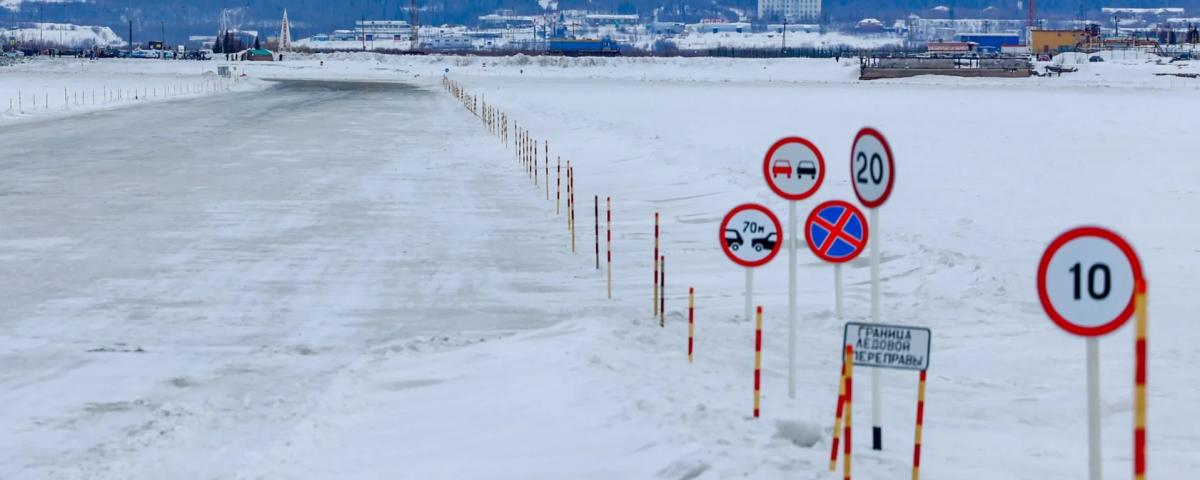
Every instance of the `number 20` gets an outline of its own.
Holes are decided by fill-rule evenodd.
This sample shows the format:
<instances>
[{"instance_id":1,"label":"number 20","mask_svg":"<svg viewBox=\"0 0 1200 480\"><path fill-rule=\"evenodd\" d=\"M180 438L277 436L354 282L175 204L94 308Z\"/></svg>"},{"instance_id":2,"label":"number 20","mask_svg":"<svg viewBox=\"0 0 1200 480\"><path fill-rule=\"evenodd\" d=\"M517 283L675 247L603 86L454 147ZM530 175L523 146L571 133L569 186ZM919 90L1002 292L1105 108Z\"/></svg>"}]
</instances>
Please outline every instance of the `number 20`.
<instances>
[{"instance_id":1,"label":"number 20","mask_svg":"<svg viewBox=\"0 0 1200 480\"><path fill-rule=\"evenodd\" d=\"M857 183L864 184L869 183L868 178L864 175L869 173L870 177L870 182L877 185L882 183L884 175L884 163L879 153L874 153L870 156L869 161L865 152L859 152L855 160L862 163L857 173L856 178Z\"/></svg>"}]
</instances>

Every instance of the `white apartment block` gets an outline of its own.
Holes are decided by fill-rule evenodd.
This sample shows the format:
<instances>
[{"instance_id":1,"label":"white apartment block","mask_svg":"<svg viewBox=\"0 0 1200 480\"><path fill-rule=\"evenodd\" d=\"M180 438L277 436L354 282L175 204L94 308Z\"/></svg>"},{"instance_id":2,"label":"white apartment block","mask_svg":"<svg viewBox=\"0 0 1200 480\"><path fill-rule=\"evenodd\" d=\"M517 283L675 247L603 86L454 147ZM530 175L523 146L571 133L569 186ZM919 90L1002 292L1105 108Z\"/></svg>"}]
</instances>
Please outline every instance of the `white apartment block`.
<instances>
[{"instance_id":1,"label":"white apartment block","mask_svg":"<svg viewBox=\"0 0 1200 480\"><path fill-rule=\"evenodd\" d=\"M810 21L818 19L821 14L821 0L758 0L758 15L760 19L777 18L785 19L789 21Z\"/></svg>"}]
</instances>

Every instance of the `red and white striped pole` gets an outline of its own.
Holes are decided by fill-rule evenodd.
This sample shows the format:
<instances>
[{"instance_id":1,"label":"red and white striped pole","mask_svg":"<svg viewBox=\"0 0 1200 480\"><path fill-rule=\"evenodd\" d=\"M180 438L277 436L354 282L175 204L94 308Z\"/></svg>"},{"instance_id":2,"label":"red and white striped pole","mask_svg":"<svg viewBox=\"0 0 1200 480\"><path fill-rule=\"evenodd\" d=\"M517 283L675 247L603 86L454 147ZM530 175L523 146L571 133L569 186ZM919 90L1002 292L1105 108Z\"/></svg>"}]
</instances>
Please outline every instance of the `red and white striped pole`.
<instances>
[{"instance_id":1,"label":"red and white striped pole","mask_svg":"<svg viewBox=\"0 0 1200 480\"><path fill-rule=\"evenodd\" d=\"M1134 450L1133 463L1135 480L1144 480L1147 465L1146 460L1146 415L1147 405L1146 390L1148 367L1147 360L1147 336L1148 324L1147 301L1147 282L1143 280L1137 284L1137 292L1135 298L1135 327L1136 331L1135 344L1134 426Z\"/></svg>"},{"instance_id":2,"label":"red and white striped pole","mask_svg":"<svg viewBox=\"0 0 1200 480\"><path fill-rule=\"evenodd\" d=\"M693 360L694 328L694 287L689 287L688 315L689 326L688 333L688 360L691 364Z\"/></svg>"},{"instance_id":3,"label":"red and white striped pole","mask_svg":"<svg viewBox=\"0 0 1200 480\"><path fill-rule=\"evenodd\" d=\"M548 141L545 142L544 161L544 174L545 184L546 200L549 200L550 185L549 178L549 162L548 145Z\"/></svg>"},{"instance_id":4,"label":"red and white striped pole","mask_svg":"<svg viewBox=\"0 0 1200 480\"><path fill-rule=\"evenodd\" d=\"M561 204L562 182L562 165L561 156L557 156L556 177L556 215L561 215Z\"/></svg>"},{"instance_id":5,"label":"red and white striped pole","mask_svg":"<svg viewBox=\"0 0 1200 480\"><path fill-rule=\"evenodd\" d=\"M659 307L660 317L660 327L665 328L665 298L666 294L665 287L665 255L660 257L659 269L660 271L659 278L660 282L659 289L660 294L659 297L660 303Z\"/></svg>"},{"instance_id":6,"label":"red and white striped pole","mask_svg":"<svg viewBox=\"0 0 1200 480\"><path fill-rule=\"evenodd\" d=\"M571 226L570 230L571 240L571 249L572 253L576 253L576 249L575 206L575 194L573 168L569 168L568 171L569 191L570 197L569 201L570 207L570 222Z\"/></svg>"},{"instance_id":7,"label":"red and white striped pole","mask_svg":"<svg viewBox=\"0 0 1200 480\"><path fill-rule=\"evenodd\" d=\"M658 299L659 293L658 289L659 279L658 265L659 251L659 235L660 231L659 224L659 213L655 211L654 220L654 230L653 267L654 272L652 286L653 290L652 309L654 316L658 316Z\"/></svg>"},{"instance_id":8,"label":"red and white striped pole","mask_svg":"<svg viewBox=\"0 0 1200 480\"><path fill-rule=\"evenodd\" d=\"M538 182L538 166L537 147L537 143L535 140L534 144L533 155L533 167L532 169L534 185L537 186Z\"/></svg>"},{"instance_id":9,"label":"red and white striped pole","mask_svg":"<svg viewBox=\"0 0 1200 480\"><path fill-rule=\"evenodd\" d=\"M853 388L853 346L846 346L845 361L844 359L846 372L845 382L844 430L843 435L844 448L843 457L844 464L843 468L844 480L851 480L852 450L852 410Z\"/></svg>"},{"instance_id":10,"label":"red and white striped pole","mask_svg":"<svg viewBox=\"0 0 1200 480\"><path fill-rule=\"evenodd\" d=\"M754 383L754 399L753 414L754 418L758 418L760 414L761 367L762 333L762 306L757 306L756 323L755 348Z\"/></svg>"},{"instance_id":11,"label":"red and white striped pole","mask_svg":"<svg viewBox=\"0 0 1200 480\"><path fill-rule=\"evenodd\" d=\"M921 370L920 375L918 391L918 398L916 416L915 441L914 444L913 465L912 480L919 480L919 472L923 425L927 371L928 370Z\"/></svg>"},{"instance_id":12,"label":"red and white striped pole","mask_svg":"<svg viewBox=\"0 0 1200 480\"><path fill-rule=\"evenodd\" d=\"M594 195L594 223L595 267L598 271L600 268L600 254L599 231L598 195Z\"/></svg>"},{"instance_id":13,"label":"red and white striped pole","mask_svg":"<svg viewBox=\"0 0 1200 480\"><path fill-rule=\"evenodd\" d=\"M846 365L843 363L840 371L838 383L838 395L835 416L835 423L833 429L833 435L831 449L829 469L831 472L836 471L839 443L843 419L843 414L845 403L845 385Z\"/></svg>"},{"instance_id":14,"label":"red and white striped pole","mask_svg":"<svg viewBox=\"0 0 1200 480\"><path fill-rule=\"evenodd\" d=\"M612 220L611 197L606 197L606 244L607 266L607 285L608 297L611 301L613 297L612 292Z\"/></svg>"}]
</instances>

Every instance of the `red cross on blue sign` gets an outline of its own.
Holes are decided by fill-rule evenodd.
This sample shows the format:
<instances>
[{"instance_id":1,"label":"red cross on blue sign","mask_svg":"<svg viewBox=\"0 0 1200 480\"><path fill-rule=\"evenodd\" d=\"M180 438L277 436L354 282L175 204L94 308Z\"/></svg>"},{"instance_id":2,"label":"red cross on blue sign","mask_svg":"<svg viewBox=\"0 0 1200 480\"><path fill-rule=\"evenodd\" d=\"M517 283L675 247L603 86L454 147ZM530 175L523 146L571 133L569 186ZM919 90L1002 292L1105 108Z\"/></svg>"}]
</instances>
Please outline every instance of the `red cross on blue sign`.
<instances>
[{"instance_id":1,"label":"red cross on blue sign","mask_svg":"<svg viewBox=\"0 0 1200 480\"><path fill-rule=\"evenodd\" d=\"M868 226L866 218L858 208L848 202L837 200L832 200L818 205L809 216L805 224L806 240L811 250L820 258L831 263L843 263L852 260L862 253L868 242Z\"/></svg>"}]
</instances>

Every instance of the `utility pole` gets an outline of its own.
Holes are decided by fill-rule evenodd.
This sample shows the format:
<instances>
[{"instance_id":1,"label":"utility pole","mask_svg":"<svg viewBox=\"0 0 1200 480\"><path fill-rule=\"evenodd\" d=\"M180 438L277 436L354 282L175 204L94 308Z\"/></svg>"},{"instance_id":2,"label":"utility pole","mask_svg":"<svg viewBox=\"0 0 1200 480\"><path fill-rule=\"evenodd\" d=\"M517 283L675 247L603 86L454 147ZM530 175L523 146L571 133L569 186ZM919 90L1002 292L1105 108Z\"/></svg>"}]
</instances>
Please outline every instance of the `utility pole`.
<instances>
[{"instance_id":1,"label":"utility pole","mask_svg":"<svg viewBox=\"0 0 1200 480\"><path fill-rule=\"evenodd\" d=\"M410 24L412 31L410 47L410 51L417 51L419 48L419 13L417 4L417 0L410 0Z\"/></svg>"},{"instance_id":2,"label":"utility pole","mask_svg":"<svg viewBox=\"0 0 1200 480\"><path fill-rule=\"evenodd\" d=\"M786 57L786 36L788 28L788 20L785 14L783 21L782 44L782 52Z\"/></svg>"},{"instance_id":3,"label":"utility pole","mask_svg":"<svg viewBox=\"0 0 1200 480\"><path fill-rule=\"evenodd\" d=\"M133 27L132 25L133 23L131 18L128 22L128 24L129 50L133 50L134 46Z\"/></svg>"},{"instance_id":4,"label":"utility pole","mask_svg":"<svg viewBox=\"0 0 1200 480\"><path fill-rule=\"evenodd\" d=\"M163 50L166 50L167 46L165 40L165 22L160 21L160 40Z\"/></svg>"}]
</instances>

